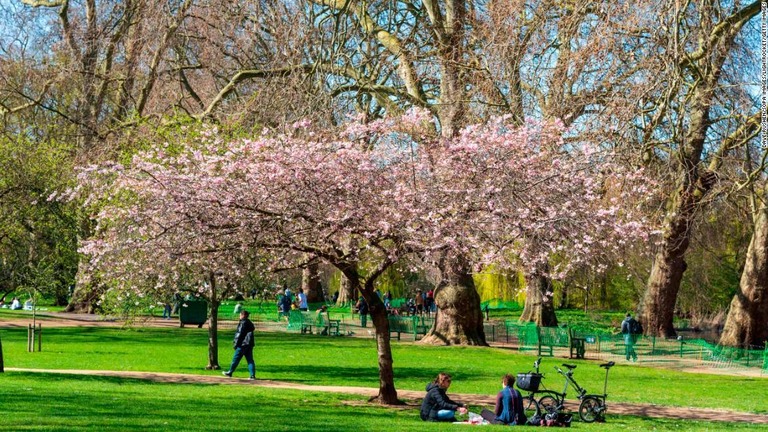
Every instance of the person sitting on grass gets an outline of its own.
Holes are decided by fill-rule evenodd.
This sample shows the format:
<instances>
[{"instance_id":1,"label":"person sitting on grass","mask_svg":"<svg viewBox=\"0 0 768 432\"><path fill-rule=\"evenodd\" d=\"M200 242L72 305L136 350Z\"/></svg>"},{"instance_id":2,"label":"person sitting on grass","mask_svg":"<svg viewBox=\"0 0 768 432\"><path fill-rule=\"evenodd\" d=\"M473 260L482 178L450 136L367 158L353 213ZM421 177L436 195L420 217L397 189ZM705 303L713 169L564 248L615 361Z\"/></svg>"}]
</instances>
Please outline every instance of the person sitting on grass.
<instances>
[{"instance_id":1,"label":"person sitting on grass","mask_svg":"<svg viewBox=\"0 0 768 432\"><path fill-rule=\"evenodd\" d=\"M423 401L420 412L420 416L423 421L456 422L455 414L457 410L461 414L467 414L466 405L452 400L447 396L446 391L451 386L451 376L446 373L440 373L433 382L429 383L426 387L427 393Z\"/></svg>"},{"instance_id":2,"label":"person sitting on grass","mask_svg":"<svg viewBox=\"0 0 768 432\"><path fill-rule=\"evenodd\" d=\"M493 424L514 425L525 425L527 420L523 409L522 396L519 391L513 388L515 381L515 377L510 374L505 374L502 379L502 390L497 394L495 408L494 412L485 409L480 413L484 419Z\"/></svg>"}]
</instances>

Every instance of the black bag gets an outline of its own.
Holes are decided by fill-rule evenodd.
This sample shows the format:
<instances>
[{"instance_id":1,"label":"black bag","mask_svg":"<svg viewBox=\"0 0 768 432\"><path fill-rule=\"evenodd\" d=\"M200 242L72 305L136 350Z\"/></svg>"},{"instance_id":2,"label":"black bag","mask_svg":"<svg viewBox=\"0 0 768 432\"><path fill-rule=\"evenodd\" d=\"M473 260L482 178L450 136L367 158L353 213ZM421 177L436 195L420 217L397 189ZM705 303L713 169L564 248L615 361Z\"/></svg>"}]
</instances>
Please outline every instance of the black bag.
<instances>
[{"instance_id":1,"label":"black bag","mask_svg":"<svg viewBox=\"0 0 768 432\"><path fill-rule=\"evenodd\" d=\"M570 427L571 425L572 419L572 415L571 414L563 413L558 413L557 419L556 420L559 425L559 426L566 427Z\"/></svg>"},{"instance_id":2,"label":"black bag","mask_svg":"<svg viewBox=\"0 0 768 432\"><path fill-rule=\"evenodd\" d=\"M533 392L538 391L541 382L542 376L541 374L531 373L518 373L516 383L517 387L523 390Z\"/></svg>"},{"instance_id":3,"label":"black bag","mask_svg":"<svg viewBox=\"0 0 768 432\"><path fill-rule=\"evenodd\" d=\"M630 319L629 324L630 330L629 328L630 334L636 335L643 334L643 329L642 324L638 321L634 319Z\"/></svg>"}]
</instances>

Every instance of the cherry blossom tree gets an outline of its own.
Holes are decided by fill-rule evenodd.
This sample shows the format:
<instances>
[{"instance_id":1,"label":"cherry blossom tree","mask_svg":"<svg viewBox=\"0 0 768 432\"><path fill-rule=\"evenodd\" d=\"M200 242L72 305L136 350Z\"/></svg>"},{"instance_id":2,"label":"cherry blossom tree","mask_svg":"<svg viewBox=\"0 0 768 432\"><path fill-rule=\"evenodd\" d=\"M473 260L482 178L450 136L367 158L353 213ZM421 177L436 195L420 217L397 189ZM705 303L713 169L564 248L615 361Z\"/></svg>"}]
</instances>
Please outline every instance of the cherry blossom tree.
<instances>
[{"instance_id":1,"label":"cherry blossom tree","mask_svg":"<svg viewBox=\"0 0 768 432\"><path fill-rule=\"evenodd\" d=\"M85 205L99 210L93 217L98 223L96 236L83 243L80 252L89 256L89 271L80 273L79 277L87 279L94 278L104 284L101 302L116 298L119 303L144 303L143 299L168 299L179 290L207 299L210 307L208 369L219 369L217 326L218 308L222 299L234 293L238 282L261 263L247 247L249 240L240 236L233 221L209 204L215 197L198 193L206 190L202 184L207 179L190 177L182 163L173 159L167 146L161 146L154 155L155 159L164 156L163 164L137 157L129 170L117 164L86 168L80 174L80 183L88 193ZM196 151L184 163L194 163ZM92 285L90 280L84 280L85 284Z\"/></svg>"},{"instance_id":2,"label":"cherry blossom tree","mask_svg":"<svg viewBox=\"0 0 768 432\"><path fill-rule=\"evenodd\" d=\"M544 280L563 278L574 267L590 265L599 270L604 269L607 261L616 261L626 246L639 243L647 244L653 223L646 218L644 205L652 196L652 184L641 170L632 170L619 164L614 155L587 145L566 144L562 139L563 127L556 123L529 123L524 127L515 127L511 117L502 117L487 123L466 128L453 139L443 139L424 148L425 155L430 161L429 194L432 207L428 213L436 219L433 225L422 227L416 234L431 233L422 241L422 249L432 254L431 260L441 271L443 278L435 294L438 311L434 328L422 341L426 343L485 343L479 311L479 299L468 295L467 286L474 288L471 277L461 277L490 263L509 270L522 270L526 275L537 274ZM551 291L529 289L528 294L552 295ZM464 316L463 320L453 318L454 314ZM440 233L427 231L439 227ZM558 263L550 268L549 262Z\"/></svg>"},{"instance_id":3,"label":"cherry blossom tree","mask_svg":"<svg viewBox=\"0 0 768 432\"><path fill-rule=\"evenodd\" d=\"M107 200L97 215L100 235L82 248L101 275L126 287L125 275L151 271L163 281L176 279L192 269L212 276L220 273L235 281L256 264L252 257L269 255L271 267L290 266L316 256L339 269L368 304L376 332L380 380L379 401L397 403L386 308L374 291L374 283L389 267L407 255L416 254L442 271L435 297L439 307L478 312L477 328L467 328L452 314L438 313L435 326L426 339L432 342L485 344L478 299L455 294L459 275L468 274L472 263L492 263L536 268L554 255L566 257L549 274L564 274L569 268L632 239L647 238L647 226L639 207L626 206L647 196L648 190L641 173L624 171L609 155L592 148L565 144L561 138L562 128L556 124L532 124L516 128L507 117L467 128L453 138L434 136L429 113L414 111L396 120L380 120L365 124L353 123L333 134L317 134L307 122L297 123L280 134L267 131L255 138L223 142L212 133L198 142L158 146L133 158L131 164L89 169L81 175L83 191L90 190L89 200ZM363 259L371 265L363 275L356 264ZM622 188L606 186L610 183L626 185ZM620 192L608 197L607 190Z\"/></svg>"},{"instance_id":4,"label":"cherry blossom tree","mask_svg":"<svg viewBox=\"0 0 768 432\"><path fill-rule=\"evenodd\" d=\"M387 403L396 403L387 317L383 304L374 293L374 280L409 249L398 229L419 210L417 192L406 186L408 177L401 170L409 154L392 143L370 151L355 140L326 140L308 133L301 137L304 125L298 124L291 135L264 135L253 140L242 140L225 145L213 136L179 147L164 144L136 156L128 166L91 167L81 175L81 193L88 192L89 201L100 201L102 209L94 216L98 221L98 237L86 243L82 251L90 256L93 270L123 289L138 290L137 296L151 287L133 284L130 275L158 272L166 280L177 279L192 269L203 274L222 273L237 281L255 250L273 254L272 267L291 266L311 255L325 260L342 271L368 303L376 330L380 373L380 399ZM362 256L377 265L364 276L359 274L354 263ZM346 132L354 137L377 132L372 128L353 128Z\"/></svg>"}]
</instances>

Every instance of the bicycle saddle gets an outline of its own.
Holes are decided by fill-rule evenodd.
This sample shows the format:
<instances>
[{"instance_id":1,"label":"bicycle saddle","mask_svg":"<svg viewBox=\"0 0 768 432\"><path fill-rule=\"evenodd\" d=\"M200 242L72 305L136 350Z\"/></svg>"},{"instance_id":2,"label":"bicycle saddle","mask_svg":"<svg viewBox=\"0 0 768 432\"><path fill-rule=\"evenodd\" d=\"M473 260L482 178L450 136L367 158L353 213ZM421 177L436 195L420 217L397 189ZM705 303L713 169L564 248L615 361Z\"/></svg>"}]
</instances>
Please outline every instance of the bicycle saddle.
<instances>
[{"instance_id":1,"label":"bicycle saddle","mask_svg":"<svg viewBox=\"0 0 768 432\"><path fill-rule=\"evenodd\" d=\"M565 363L563 364L562 365L570 370L572 370L576 368L577 367L576 365L566 364Z\"/></svg>"},{"instance_id":2,"label":"bicycle saddle","mask_svg":"<svg viewBox=\"0 0 768 432\"><path fill-rule=\"evenodd\" d=\"M599 366L608 369L613 366L615 365L615 363L614 361L610 361L610 362L602 364Z\"/></svg>"}]
</instances>

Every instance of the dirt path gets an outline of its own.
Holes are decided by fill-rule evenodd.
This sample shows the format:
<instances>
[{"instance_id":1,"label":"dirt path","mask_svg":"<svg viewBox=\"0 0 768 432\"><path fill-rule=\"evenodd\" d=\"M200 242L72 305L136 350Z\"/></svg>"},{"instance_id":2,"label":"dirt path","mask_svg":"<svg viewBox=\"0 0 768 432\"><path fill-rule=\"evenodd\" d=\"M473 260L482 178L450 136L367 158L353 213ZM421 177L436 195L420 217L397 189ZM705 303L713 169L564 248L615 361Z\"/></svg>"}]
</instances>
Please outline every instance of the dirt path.
<instances>
[{"instance_id":1,"label":"dirt path","mask_svg":"<svg viewBox=\"0 0 768 432\"><path fill-rule=\"evenodd\" d=\"M316 386L287 382L259 379L252 381L236 378L228 378L217 376L148 372L85 370L61 370L5 368L10 372L47 373L117 377L132 379L140 379L166 383L186 384L190 383L201 384L250 385L268 388L290 389L317 392L330 392L372 397L378 393L378 389L363 387L333 386ZM695 408L684 408L644 404L633 404L608 401L609 413L614 414L659 418L686 419L690 420L740 422L768 424L768 415L762 415L722 410ZM450 394L451 398L471 405L492 406L495 402L495 396L471 394ZM412 409L417 408L424 393L420 391L398 390L399 397L405 400ZM579 407L576 403L569 402L566 406L575 413Z\"/></svg>"}]
</instances>

